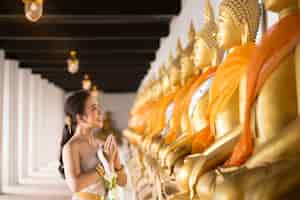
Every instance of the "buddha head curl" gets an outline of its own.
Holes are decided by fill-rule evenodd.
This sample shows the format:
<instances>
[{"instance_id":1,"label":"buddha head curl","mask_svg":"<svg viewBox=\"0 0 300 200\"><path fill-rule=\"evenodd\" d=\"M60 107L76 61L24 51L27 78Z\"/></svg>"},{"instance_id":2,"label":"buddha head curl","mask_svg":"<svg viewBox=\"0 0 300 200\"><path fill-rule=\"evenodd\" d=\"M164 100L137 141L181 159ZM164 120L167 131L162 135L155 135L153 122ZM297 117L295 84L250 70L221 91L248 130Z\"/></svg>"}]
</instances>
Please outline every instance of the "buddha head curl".
<instances>
[{"instance_id":1,"label":"buddha head curl","mask_svg":"<svg viewBox=\"0 0 300 200\"><path fill-rule=\"evenodd\" d=\"M189 42L186 48L184 49L183 50L179 40L178 41L177 49L179 49L181 48L179 61L180 63L180 69L181 83L184 84L189 78L195 74L195 70L192 58L193 49L194 41L194 29L192 24L191 26L191 30L189 34Z\"/></svg>"},{"instance_id":2,"label":"buddha head curl","mask_svg":"<svg viewBox=\"0 0 300 200\"><path fill-rule=\"evenodd\" d=\"M220 5L219 12L218 27L218 31L217 38L219 45L225 49L229 49L233 47L242 45L248 42L256 41L255 40L259 24L260 14L260 6L257 0L223 0Z\"/></svg>"}]
</instances>

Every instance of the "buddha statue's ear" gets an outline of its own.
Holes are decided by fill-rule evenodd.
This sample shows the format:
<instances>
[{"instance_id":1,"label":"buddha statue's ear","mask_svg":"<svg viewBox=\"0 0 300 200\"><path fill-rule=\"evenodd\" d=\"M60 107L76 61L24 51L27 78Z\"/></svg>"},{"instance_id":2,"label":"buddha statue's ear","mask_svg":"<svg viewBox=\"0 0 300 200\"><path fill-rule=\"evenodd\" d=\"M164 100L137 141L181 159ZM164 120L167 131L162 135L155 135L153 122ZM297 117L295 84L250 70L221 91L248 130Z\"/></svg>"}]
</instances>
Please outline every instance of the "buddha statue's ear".
<instances>
[{"instance_id":1,"label":"buddha statue's ear","mask_svg":"<svg viewBox=\"0 0 300 200\"><path fill-rule=\"evenodd\" d=\"M211 64L212 66L216 66L220 63L219 52L218 53L219 50L215 48L212 48L211 51L212 60Z\"/></svg>"},{"instance_id":2,"label":"buddha statue's ear","mask_svg":"<svg viewBox=\"0 0 300 200\"><path fill-rule=\"evenodd\" d=\"M176 58L180 57L180 56L183 51L183 49L181 43L180 38L177 39L176 48L176 57L175 55Z\"/></svg>"},{"instance_id":3,"label":"buddha statue's ear","mask_svg":"<svg viewBox=\"0 0 300 200\"><path fill-rule=\"evenodd\" d=\"M242 45L246 44L248 43L250 39L250 35L248 23L246 21L243 21L242 25L241 23L241 41Z\"/></svg>"}]
</instances>

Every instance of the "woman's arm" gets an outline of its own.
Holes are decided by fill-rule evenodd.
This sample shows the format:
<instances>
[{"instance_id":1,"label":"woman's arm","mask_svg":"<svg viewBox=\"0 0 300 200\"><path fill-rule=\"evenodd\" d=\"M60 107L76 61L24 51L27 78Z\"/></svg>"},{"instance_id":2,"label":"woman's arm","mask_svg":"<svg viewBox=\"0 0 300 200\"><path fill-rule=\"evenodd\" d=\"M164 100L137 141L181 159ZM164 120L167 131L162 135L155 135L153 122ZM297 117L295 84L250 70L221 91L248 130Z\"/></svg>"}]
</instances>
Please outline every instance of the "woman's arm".
<instances>
[{"instance_id":1,"label":"woman's arm","mask_svg":"<svg viewBox=\"0 0 300 200\"><path fill-rule=\"evenodd\" d=\"M126 186L127 182L127 177L124 167L121 163L119 153L118 147L116 145L115 149L116 148L114 164L114 167L117 174L117 183L118 185L123 187Z\"/></svg>"},{"instance_id":2,"label":"woman's arm","mask_svg":"<svg viewBox=\"0 0 300 200\"><path fill-rule=\"evenodd\" d=\"M75 145L71 143L68 144L67 143L63 149L63 160L65 172L66 181L72 192L78 192L85 188L86 187L99 181L101 178L98 174L96 170L86 173L81 173L80 166L80 161L79 152Z\"/></svg>"}]
</instances>

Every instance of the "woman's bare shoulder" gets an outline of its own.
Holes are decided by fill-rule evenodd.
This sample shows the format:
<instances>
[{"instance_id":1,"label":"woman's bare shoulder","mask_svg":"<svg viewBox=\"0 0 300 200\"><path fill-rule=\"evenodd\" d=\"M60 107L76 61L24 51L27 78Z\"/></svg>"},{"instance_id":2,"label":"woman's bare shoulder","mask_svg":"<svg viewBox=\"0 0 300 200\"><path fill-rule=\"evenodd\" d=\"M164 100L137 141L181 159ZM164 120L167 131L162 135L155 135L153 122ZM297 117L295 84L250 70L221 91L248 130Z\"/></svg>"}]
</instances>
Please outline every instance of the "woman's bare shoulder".
<instances>
[{"instance_id":1,"label":"woman's bare shoulder","mask_svg":"<svg viewBox=\"0 0 300 200\"><path fill-rule=\"evenodd\" d=\"M72 152L77 150L80 149L80 145L81 147L84 142L85 142L83 138L79 137L74 137L70 139L64 146L63 151L72 151Z\"/></svg>"}]
</instances>

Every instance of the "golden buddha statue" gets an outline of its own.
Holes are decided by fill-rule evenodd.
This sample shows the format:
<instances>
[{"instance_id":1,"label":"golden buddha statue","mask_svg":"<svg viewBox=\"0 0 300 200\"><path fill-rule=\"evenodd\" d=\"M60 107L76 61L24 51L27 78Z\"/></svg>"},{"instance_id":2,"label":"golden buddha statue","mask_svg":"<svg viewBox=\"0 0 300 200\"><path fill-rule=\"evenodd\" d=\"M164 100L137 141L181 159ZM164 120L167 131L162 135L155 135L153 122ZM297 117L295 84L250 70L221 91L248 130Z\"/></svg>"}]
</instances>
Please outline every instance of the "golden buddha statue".
<instances>
[{"instance_id":1,"label":"golden buddha statue","mask_svg":"<svg viewBox=\"0 0 300 200\"><path fill-rule=\"evenodd\" d=\"M145 123L145 128L143 132L143 136L138 138L138 142L136 147L136 151L135 157L140 158L138 162L134 162L140 166L134 168L140 171L136 176L138 176L136 182L135 187L138 192L138 196L144 197L144 195L149 196L149 194L155 194L152 192L153 188L152 189L153 181L153 177L152 173L151 166L149 166L147 158L143 152L141 143L144 143L147 139L157 127L155 116L159 113L159 102L161 99L165 90L167 89L165 74L164 66L162 66L159 71L159 76L157 81L152 86L149 91L149 95L146 106L143 112L142 116L141 116ZM126 137L130 137L130 131L128 130L123 132ZM131 133L133 135L135 133Z\"/></svg>"},{"instance_id":2,"label":"golden buddha statue","mask_svg":"<svg viewBox=\"0 0 300 200\"><path fill-rule=\"evenodd\" d=\"M157 135L162 131L165 126L165 112L169 103L170 100L171 102L172 97L169 93L171 87L170 85L169 76L167 71L164 65L162 65L159 69L159 73L161 89L161 93L157 99L156 102L155 107L152 107L152 116L150 119L146 119L151 121L152 125L151 133L147 135L144 139L142 144L141 147L145 152L147 152L151 143L153 137Z\"/></svg>"},{"instance_id":3,"label":"golden buddha statue","mask_svg":"<svg viewBox=\"0 0 300 200\"><path fill-rule=\"evenodd\" d=\"M180 77L179 64L178 59L173 59L170 55L167 63L168 69L168 87L165 87L167 96L166 94L163 104L162 102L163 109L161 111L160 116L157 116L159 120L164 123L164 129L159 132L156 132L159 134L154 135L154 136L148 150L150 151L150 155L154 158L157 159L157 154L159 149L164 142L165 133L167 132L169 126L171 116L172 116L174 101L175 96L180 87ZM164 84L167 85L167 83Z\"/></svg>"},{"instance_id":4,"label":"golden buddha statue","mask_svg":"<svg viewBox=\"0 0 300 200\"><path fill-rule=\"evenodd\" d=\"M212 85L209 90L209 101L206 114L206 127L196 135L193 139L192 149L202 153L190 156L190 162L185 162L184 166L178 174L178 179L182 181L182 185L189 185L190 195L194 196L196 187L199 177L209 170L213 169L226 160L232 151L235 143L241 131L241 124L243 124L243 107L245 103L245 76L250 59L255 47L254 41L258 27L260 11L259 5L256 0L223 0L220 5L220 14L219 18L217 39L220 46L227 50L228 54L217 68Z\"/></svg>"},{"instance_id":5,"label":"golden buddha statue","mask_svg":"<svg viewBox=\"0 0 300 200\"><path fill-rule=\"evenodd\" d=\"M135 144L141 141L141 136L144 136L151 131L151 124L149 120L151 114L151 110L152 110L156 102L156 98L157 98L161 95L161 91L160 80L152 80L147 89L143 95L144 95L143 99L139 101L139 105L134 105L134 107L131 111L130 113L129 124L128 122L129 129L124 130L124 135L129 139L132 144Z\"/></svg>"},{"instance_id":6,"label":"golden buddha statue","mask_svg":"<svg viewBox=\"0 0 300 200\"><path fill-rule=\"evenodd\" d=\"M299 165L299 161L293 161L297 156L300 151L298 143L300 139L299 96L300 80L299 76L300 40L300 27L298 26L300 18L300 2L296 0L287 1L279 0L265 0L264 2L266 9L279 13L279 22L275 24L267 31L252 57L252 61L247 74L246 108L244 113L245 123L243 129L243 133L235 147L230 159L226 162L226 166L233 166L242 168L216 186L216 191L214 194L214 199L231 199L234 197L238 199L247 199L251 196L255 199L296 199L298 198L295 192L300 183L296 170Z\"/></svg>"},{"instance_id":7,"label":"golden buddha statue","mask_svg":"<svg viewBox=\"0 0 300 200\"><path fill-rule=\"evenodd\" d=\"M197 118L193 116L197 116L200 120L196 120L199 129L199 123L203 123L201 118L205 118L205 112L208 99L208 89L211 82L211 77L215 71L215 67L219 62L222 56L223 52L218 46L216 39L216 34L217 28L214 20L213 11L209 1L206 1L205 12L205 23L201 31L195 35L195 42L190 56L192 63L193 71L195 78L187 90L184 99L181 99L184 103L181 108L182 113L180 126L181 136L174 142L169 145L163 152L166 156L162 160L166 161L164 164L168 167L169 171L168 173L172 173L173 167L180 168L182 165L184 157L191 152L191 141L188 141L197 129L193 125L191 118ZM185 190L188 188L187 184L185 185L179 185L179 189ZM169 182L168 181L165 187L168 187ZM192 101L196 101L197 103L192 103ZM202 70L202 74L198 73ZM194 114L196 110L197 115ZM202 117L198 117L202 114ZM179 196L177 195L175 199Z\"/></svg>"},{"instance_id":8,"label":"golden buddha statue","mask_svg":"<svg viewBox=\"0 0 300 200\"><path fill-rule=\"evenodd\" d=\"M153 158L155 157L151 150L158 147L157 145L161 145L163 141L163 132L168 126L170 115L170 105L172 102L178 88L179 81L179 77L180 73L176 65L176 61L170 56L169 60L167 64L169 66L168 70L163 66L159 69L159 74L161 82L163 94L161 96L158 100L155 115L149 120L154 122L155 126L151 134L146 136L140 146L145 153L146 153L144 158L145 164L148 173L152 177L147 179L149 183L150 181L153 186L153 189L156 189L156 192L152 192L159 196L161 195L160 182L160 178L157 172L158 167L156 162Z\"/></svg>"},{"instance_id":9,"label":"golden buddha statue","mask_svg":"<svg viewBox=\"0 0 300 200\"><path fill-rule=\"evenodd\" d=\"M206 124L205 116L208 103L208 90L215 72L217 64L218 65L224 52L219 47L216 39L217 27L214 18L213 10L209 0L206 0L205 5L205 22L202 29L196 35L196 39L193 51L193 59L194 65L199 70L203 70L202 74L198 75L188 92L185 99L185 105L183 110L182 123L182 132L193 137L204 128ZM192 152L192 144L193 138L190 141L185 143L182 147L178 148L167 155L166 164L171 170L175 166L174 173L180 188L184 191L188 191L188 178L179 171L192 171L188 168L193 165L183 165L184 157L180 157L178 152L188 151L192 153L198 153L196 152ZM192 160L189 155L185 160L185 162L191 162Z\"/></svg>"},{"instance_id":10,"label":"golden buddha statue","mask_svg":"<svg viewBox=\"0 0 300 200\"><path fill-rule=\"evenodd\" d=\"M174 98L174 108L168 132L165 137L165 145L160 151L170 152L172 148L173 144L169 145L174 142L178 137L181 133L181 120L183 104L185 96L190 87L194 81L196 77L197 71L194 66L192 59L192 55L195 38L195 30L193 24L191 24L189 34L189 42L186 48L179 53L180 71L180 88L176 94ZM163 161L165 157L160 157L159 160ZM165 155L167 153L158 153L161 155ZM181 47L179 40L178 42L178 46Z\"/></svg>"},{"instance_id":11,"label":"golden buddha statue","mask_svg":"<svg viewBox=\"0 0 300 200\"><path fill-rule=\"evenodd\" d=\"M171 117L172 119L173 111L171 104L175 104L174 103L175 98L182 87L183 81L181 80L187 77L188 70L183 70L186 72L185 75L186 76L182 75L182 72L180 64L180 56L183 51L182 48L180 41L178 39L177 44L176 50L177 54L177 56L174 60L170 55L167 64L169 71L169 78L170 84L169 82L170 87L170 91L168 92L172 97L170 100L168 105L164 105L167 106L171 112L172 114L168 117ZM165 122L165 128L162 132L158 133L157 134L155 145L154 145L157 150L160 149L157 147L164 143L165 137L166 137L166 133L164 133L168 130L172 123L172 122L171 118L166 124ZM164 140L160 142L157 141L160 140ZM166 113L168 109L166 107Z\"/></svg>"}]
</instances>

